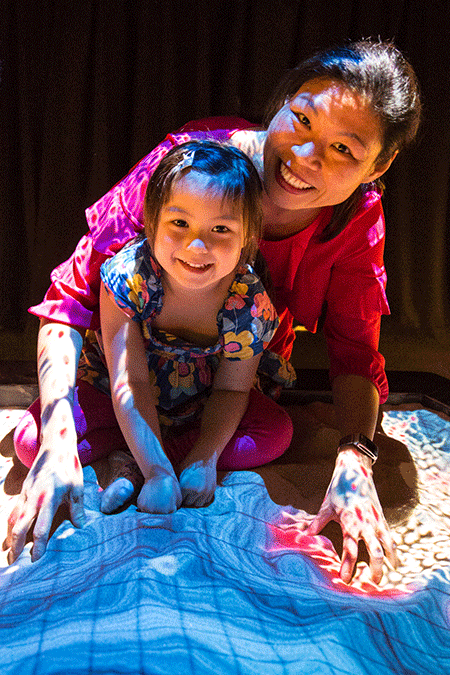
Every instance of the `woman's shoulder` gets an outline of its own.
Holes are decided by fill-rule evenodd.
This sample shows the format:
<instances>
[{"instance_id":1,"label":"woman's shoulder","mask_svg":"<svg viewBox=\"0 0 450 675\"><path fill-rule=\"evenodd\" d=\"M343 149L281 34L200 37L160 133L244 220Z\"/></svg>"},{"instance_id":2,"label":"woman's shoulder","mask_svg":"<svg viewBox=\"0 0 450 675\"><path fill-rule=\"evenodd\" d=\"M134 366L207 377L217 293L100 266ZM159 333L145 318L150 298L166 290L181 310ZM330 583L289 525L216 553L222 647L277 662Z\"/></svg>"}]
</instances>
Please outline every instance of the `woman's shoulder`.
<instances>
[{"instance_id":1,"label":"woman's shoulder","mask_svg":"<svg viewBox=\"0 0 450 675\"><path fill-rule=\"evenodd\" d=\"M263 155L264 145L266 138L266 131L259 128L248 128L235 131L230 135L229 143L243 152L251 159L257 170L261 178L263 177Z\"/></svg>"}]
</instances>

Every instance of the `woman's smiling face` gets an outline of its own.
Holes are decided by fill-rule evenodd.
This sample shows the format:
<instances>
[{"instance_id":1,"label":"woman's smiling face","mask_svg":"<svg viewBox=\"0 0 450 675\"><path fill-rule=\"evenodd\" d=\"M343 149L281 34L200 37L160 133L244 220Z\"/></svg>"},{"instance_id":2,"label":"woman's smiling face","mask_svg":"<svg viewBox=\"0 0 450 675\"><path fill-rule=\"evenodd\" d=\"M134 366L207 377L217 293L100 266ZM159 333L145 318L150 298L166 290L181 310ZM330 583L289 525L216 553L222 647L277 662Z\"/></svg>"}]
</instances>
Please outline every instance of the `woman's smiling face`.
<instances>
[{"instance_id":1,"label":"woman's smiling face","mask_svg":"<svg viewBox=\"0 0 450 675\"><path fill-rule=\"evenodd\" d=\"M382 133L379 121L368 102L339 82L326 79L317 79L305 83L291 100L283 106L270 123L264 148L264 184L266 192L272 202L280 208L292 210L315 209L338 204L346 200L361 183L373 181L386 171L392 160L379 167L376 162L382 147Z\"/></svg>"}]
</instances>

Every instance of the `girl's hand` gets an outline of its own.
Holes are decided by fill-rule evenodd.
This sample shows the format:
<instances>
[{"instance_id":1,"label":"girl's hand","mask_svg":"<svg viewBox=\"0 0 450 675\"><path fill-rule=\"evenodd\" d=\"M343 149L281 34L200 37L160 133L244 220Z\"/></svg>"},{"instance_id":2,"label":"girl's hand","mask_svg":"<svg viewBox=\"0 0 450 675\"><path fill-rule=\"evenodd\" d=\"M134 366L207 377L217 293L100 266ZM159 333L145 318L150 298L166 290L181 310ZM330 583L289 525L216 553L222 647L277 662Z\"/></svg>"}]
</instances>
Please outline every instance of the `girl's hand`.
<instances>
[{"instance_id":1,"label":"girl's hand","mask_svg":"<svg viewBox=\"0 0 450 675\"><path fill-rule=\"evenodd\" d=\"M188 457L183 463L180 468L180 475L179 480L183 502L183 506L196 507L204 507L208 505L213 501L217 482L216 458L213 457L207 460L199 460L187 465Z\"/></svg>"},{"instance_id":2,"label":"girl's hand","mask_svg":"<svg viewBox=\"0 0 450 675\"><path fill-rule=\"evenodd\" d=\"M137 505L139 510L145 512L155 514L166 514L175 512L180 507L182 499L181 495L180 486L174 474L163 472L158 472L146 480L137 499Z\"/></svg>"},{"instance_id":3,"label":"girl's hand","mask_svg":"<svg viewBox=\"0 0 450 675\"><path fill-rule=\"evenodd\" d=\"M349 449L339 453L334 472L322 505L317 515L307 529L306 534L317 535L331 519L341 524L343 535L343 548L340 575L343 581L350 582L358 555L358 543L360 539L364 540L370 557L370 566L373 582L379 583L382 576L382 566L385 555L394 568L397 564L395 546L382 510L373 481L372 471L358 451Z\"/></svg>"},{"instance_id":4,"label":"girl's hand","mask_svg":"<svg viewBox=\"0 0 450 675\"><path fill-rule=\"evenodd\" d=\"M43 445L28 473L17 501L8 521L7 543L11 548L7 561L12 564L20 554L25 546L27 534L36 518L33 533L34 543L31 556L33 562L42 557L45 552L53 519L59 506L64 502L68 503L71 521L75 527L83 527L85 520L85 515L83 503L83 475L76 448L69 446L62 448L60 443L56 454Z\"/></svg>"}]
</instances>

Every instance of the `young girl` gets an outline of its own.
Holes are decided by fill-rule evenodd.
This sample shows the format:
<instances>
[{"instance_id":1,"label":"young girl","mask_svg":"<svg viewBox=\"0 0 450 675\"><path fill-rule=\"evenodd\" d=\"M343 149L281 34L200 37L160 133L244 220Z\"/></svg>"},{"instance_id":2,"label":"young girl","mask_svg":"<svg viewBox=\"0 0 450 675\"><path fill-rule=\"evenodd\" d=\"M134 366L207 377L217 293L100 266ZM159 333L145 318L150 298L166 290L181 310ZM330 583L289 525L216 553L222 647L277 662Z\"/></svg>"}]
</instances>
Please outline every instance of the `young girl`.
<instances>
[{"instance_id":1,"label":"young girl","mask_svg":"<svg viewBox=\"0 0 450 675\"><path fill-rule=\"evenodd\" d=\"M215 119L185 126L179 133L172 134L87 212L90 232L80 243L73 257L53 274L52 286L43 303L31 310L43 319L39 348L50 348L47 323L63 334L64 353L56 352L41 376L42 444L34 466L36 473L25 485L12 520L12 559L22 549L26 533L37 514L39 527L35 539L37 558L44 551L53 514L62 498L68 496L78 523L80 473L69 458L62 469L55 460L62 415L71 415L71 400L54 402L51 383L73 377L81 346L79 331L98 326L99 266L143 228L143 196L148 178L168 149L191 138L212 137L243 149L259 168L264 185L262 251L272 277L280 325L259 366L275 381L290 355L293 340L292 319L315 332L320 315L326 316L323 328L328 344L335 414L336 442L329 452L336 455L336 466L322 506L309 532L315 535L331 518L340 522L344 535L341 576L348 582L357 558L359 540L364 539L370 555L373 580L380 580L384 553L395 561L394 546L376 494L371 467L375 453L372 447L379 404L387 399L387 384L383 359L378 350L381 314L388 312L383 261L384 231L380 179L396 156L416 135L420 117L420 99L416 77L410 65L392 44L364 41L315 54L286 75L271 102L265 128L258 128L240 119ZM76 452L73 436L64 441L64 451L70 459ZM51 486L48 498L42 503L38 498L44 486ZM69 353L71 364L62 369L61 357ZM295 438L305 433L294 419ZM39 427L34 423L32 434L36 438Z\"/></svg>"},{"instance_id":2,"label":"young girl","mask_svg":"<svg viewBox=\"0 0 450 675\"><path fill-rule=\"evenodd\" d=\"M258 466L282 454L291 442L292 426L289 416L282 408L252 387L263 349L270 341L278 324L277 314L263 286L250 265L257 252L261 233L261 182L250 160L240 150L205 141L187 143L174 148L163 158L149 182L145 197L145 232L102 265L100 301L101 330L86 343L84 367L80 368L78 380L94 386L84 407L94 408L105 392L112 397L114 410L125 440L116 433L116 444L129 447L145 480L121 478L110 485L102 495L101 508L106 513L112 512L132 496L136 484L141 488L137 504L143 512L171 513L181 505L204 506L213 499L216 483L216 468L228 470ZM86 454L82 441L78 447L82 464L109 453L111 437L95 438ZM133 474L132 465L127 468L130 478ZM83 437L81 424L77 436Z\"/></svg>"}]
</instances>

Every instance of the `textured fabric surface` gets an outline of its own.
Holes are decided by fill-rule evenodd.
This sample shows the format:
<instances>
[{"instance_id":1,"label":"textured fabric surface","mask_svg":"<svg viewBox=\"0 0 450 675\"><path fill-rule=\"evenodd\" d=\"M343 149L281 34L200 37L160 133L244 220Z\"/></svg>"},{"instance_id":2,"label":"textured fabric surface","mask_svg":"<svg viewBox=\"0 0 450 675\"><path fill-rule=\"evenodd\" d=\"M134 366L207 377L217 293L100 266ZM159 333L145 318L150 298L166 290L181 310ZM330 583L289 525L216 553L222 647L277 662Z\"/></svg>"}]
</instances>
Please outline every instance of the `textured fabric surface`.
<instances>
[{"instance_id":1,"label":"textured fabric surface","mask_svg":"<svg viewBox=\"0 0 450 675\"><path fill-rule=\"evenodd\" d=\"M426 570L419 564L413 582L376 588L367 580L365 564L360 564L354 585L347 587L337 580L338 557L326 538L298 536L295 509L276 505L269 497L261 477L251 471L227 474L212 505L205 509L182 509L168 517L137 513L134 506L112 517L99 513L99 490L94 469L85 467L87 523L83 530L76 530L65 520L52 536L47 552L39 562L30 563L30 543L14 566L0 568L0 659L2 675L107 673L136 674L194 673L303 675L436 674L450 673L450 570L448 558ZM434 470L419 467L421 499L439 488L442 525L446 527L445 504L450 504L450 423L429 411L398 411L384 413L384 429L405 441L414 457L432 454ZM10 476L12 459L2 454L2 527L12 503ZM2 411L0 418L4 430L13 425L17 411ZM423 534L422 544L430 550L429 535ZM434 481L424 479L428 470L435 476Z\"/></svg>"}]
</instances>

